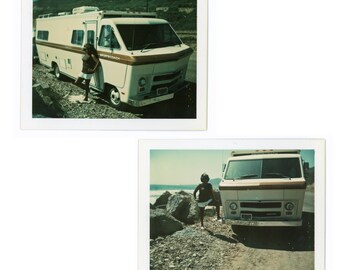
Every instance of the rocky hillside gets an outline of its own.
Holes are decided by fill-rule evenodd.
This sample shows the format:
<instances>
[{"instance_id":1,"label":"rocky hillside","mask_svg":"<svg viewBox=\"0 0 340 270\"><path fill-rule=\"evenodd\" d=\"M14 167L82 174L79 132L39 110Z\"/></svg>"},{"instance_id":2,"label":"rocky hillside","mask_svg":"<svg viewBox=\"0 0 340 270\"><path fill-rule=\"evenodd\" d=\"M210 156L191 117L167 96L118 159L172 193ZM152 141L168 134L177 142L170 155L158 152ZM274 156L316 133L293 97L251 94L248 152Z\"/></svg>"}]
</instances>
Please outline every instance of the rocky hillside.
<instances>
[{"instance_id":1,"label":"rocky hillside","mask_svg":"<svg viewBox=\"0 0 340 270\"><path fill-rule=\"evenodd\" d=\"M33 3L33 18L37 18L38 15L52 13L56 14L59 12L70 12L74 7L85 6L96 6L103 10L142 11L157 12L158 16L169 21L176 30L185 30L196 31L196 12L197 0L117 0L103 0L99 1L85 0L35 0Z\"/></svg>"}]
</instances>

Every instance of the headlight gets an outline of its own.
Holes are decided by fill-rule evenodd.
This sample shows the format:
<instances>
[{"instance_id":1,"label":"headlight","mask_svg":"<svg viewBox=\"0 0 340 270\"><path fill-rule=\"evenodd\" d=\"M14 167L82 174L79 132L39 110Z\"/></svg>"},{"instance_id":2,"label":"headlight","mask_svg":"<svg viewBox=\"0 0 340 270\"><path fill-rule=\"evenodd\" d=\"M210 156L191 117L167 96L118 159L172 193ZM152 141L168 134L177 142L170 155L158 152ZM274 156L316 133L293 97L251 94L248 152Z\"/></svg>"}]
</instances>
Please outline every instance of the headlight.
<instances>
[{"instance_id":1,"label":"headlight","mask_svg":"<svg viewBox=\"0 0 340 270\"><path fill-rule=\"evenodd\" d=\"M141 77L138 82L139 86L142 87L146 85L146 79L143 77Z\"/></svg>"},{"instance_id":2,"label":"headlight","mask_svg":"<svg viewBox=\"0 0 340 270\"><path fill-rule=\"evenodd\" d=\"M290 202L287 202L285 205L285 209L288 210L293 210L294 208L294 204Z\"/></svg>"},{"instance_id":3,"label":"headlight","mask_svg":"<svg viewBox=\"0 0 340 270\"><path fill-rule=\"evenodd\" d=\"M229 208L232 210L236 210L238 207L236 203L235 202L231 202L233 203L230 203Z\"/></svg>"}]
</instances>

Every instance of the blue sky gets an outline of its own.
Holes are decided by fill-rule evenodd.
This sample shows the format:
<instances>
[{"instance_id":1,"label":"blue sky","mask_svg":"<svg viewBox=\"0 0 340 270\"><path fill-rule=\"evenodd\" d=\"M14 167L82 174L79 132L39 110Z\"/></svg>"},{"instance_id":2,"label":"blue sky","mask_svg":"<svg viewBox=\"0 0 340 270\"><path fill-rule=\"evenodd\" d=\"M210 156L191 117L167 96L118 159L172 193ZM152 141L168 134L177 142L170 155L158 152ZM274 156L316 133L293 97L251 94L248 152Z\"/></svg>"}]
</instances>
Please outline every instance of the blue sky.
<instances>
[{"instance_id":1,"label":"blue sky","mask_svg":"<svg viewBox=\"0 0 340 270\"><path fill-rule=\"evenodd\" d=\"M200 175L205 172L212 178L220 178L222 174L222 164L226 162L232 150L150 150L150 184L198 184L200 181ZM302 150L301 154L304 161L309 162L310 167L314 167L314 150Z\"/></svg>"}]
</instances>

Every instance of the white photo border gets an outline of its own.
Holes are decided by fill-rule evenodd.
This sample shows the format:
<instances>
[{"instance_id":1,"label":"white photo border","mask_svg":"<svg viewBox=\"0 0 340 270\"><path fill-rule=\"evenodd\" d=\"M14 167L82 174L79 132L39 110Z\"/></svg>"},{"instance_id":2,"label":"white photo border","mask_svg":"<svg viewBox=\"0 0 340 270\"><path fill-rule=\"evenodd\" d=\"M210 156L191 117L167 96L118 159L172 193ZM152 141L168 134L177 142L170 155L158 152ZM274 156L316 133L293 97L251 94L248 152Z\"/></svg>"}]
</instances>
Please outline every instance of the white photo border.
<instances>
[{"instance_id":1,"label":"white photo border","mask_svg":"<svg viewBox=\"0 0 340 270\"><path fill-rule=\"evenodd\" d=\"M150 229L149 215L150 193L149 189L150 185L150 150L206 150L222 150L269 149L290 149L315 150L315 200L314 204L315 214L315 243L314 241L315 254L314 261L315 269L325 269L325 201L326 172L325 155L325 141L321 139L289 139L285 140L281 139L267 139L231 140L217 139L195 140L139 140L139 160L138 215L138 269L149 269L150 255L149 257L150 241L149 237Z\"/></svg>"},{"instance_id":2,"label":"white photo border","mask_svg":"<svg viewBox=\"0 0 340 270\"><path fill-rule=\"evenodd\" d=\"M196 72L197 84L196 119L71 119L32 118L32 28L33 6L32 1L25 1L21 0L21 29L22 27L21 39L21 110L20 114L21 118L21 128L31 130L39 129L44 130L60 130L64 129L69 130L184 130L207 130L207 116L208 66L208 1L202 0L197 0L197 68Z\"/></svg>"}]
</instances>

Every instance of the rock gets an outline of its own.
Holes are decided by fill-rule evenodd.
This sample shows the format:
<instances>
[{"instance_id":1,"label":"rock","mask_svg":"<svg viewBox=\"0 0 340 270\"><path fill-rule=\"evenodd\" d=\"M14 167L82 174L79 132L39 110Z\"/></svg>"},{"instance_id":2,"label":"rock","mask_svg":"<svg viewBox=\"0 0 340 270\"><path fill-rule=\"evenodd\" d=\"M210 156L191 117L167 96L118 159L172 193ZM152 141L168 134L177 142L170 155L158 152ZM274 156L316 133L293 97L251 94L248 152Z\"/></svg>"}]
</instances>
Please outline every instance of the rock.
<instances>
[{"instance_id":1,"label":"rock","mask_svg":"<svg viewBox=\"0 0 340 270\"><path fill-rule=\"evenodd\" d=\"M166 206L166 209L172 216L186 224L192 224L197 220L199 219L199 210L198 205L193 196L193 195L187 193L183 191L181 191L169 197L168 202Z\"/></svg>"},{"instance_id":2,"label":"rock","mask_svg":"<svg viewBox=\"0 0 340 270\"><path fill-rule=\"evenodd\" d=\"M211 217L216 215L216 207L211 206L207 206L205 209L204 214L205 216L209 216Z\"/></svg>"},{"instance_id":3,"label":"rock","mask_svg":"<svg viewBox=\"0 0 340 270\"><path fill-rule=\"evenodd\" d=\"M165 210L161 209L150 209L150 238L153 239L157 238L159 236L164 236L169 235L175 232L183 229L183 224L168 213Z\"/></svg>"},{"instance_id":4,"label":"rock","mask_svg":"<svg viewBox=\"0 0 340 270\"><path fill-rule=\"evenodd\" d=\"M153 206L159 208L163 206L164 205L165 207L168 201L168 199L171 195L172 194L168 191L165 191L155 202Z\"/></svg>"}]
</instances>

